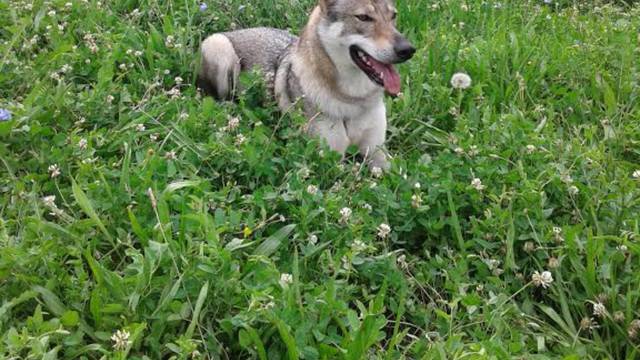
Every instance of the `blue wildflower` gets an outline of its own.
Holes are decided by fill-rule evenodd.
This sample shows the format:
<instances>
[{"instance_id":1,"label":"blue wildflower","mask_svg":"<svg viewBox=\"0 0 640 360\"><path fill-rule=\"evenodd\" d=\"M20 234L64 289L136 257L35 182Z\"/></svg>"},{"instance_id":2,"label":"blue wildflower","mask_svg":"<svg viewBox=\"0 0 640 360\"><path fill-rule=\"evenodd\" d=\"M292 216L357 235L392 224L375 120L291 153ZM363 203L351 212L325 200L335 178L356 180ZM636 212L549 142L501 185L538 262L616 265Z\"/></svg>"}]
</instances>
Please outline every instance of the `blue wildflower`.
<instances>
[{"instance_id":1,"label":"blue wildflower","mask_svg":"<svg viewBox=\"0 0 640 360\"><path fill-rule=\"evenodd\" d=\"M201 3L199 7L200 11L204 12L205 11L208 9L208 5L205 3Z\"/></svg>"},{"instance_id":2,"label":"blue wildflower","mask_svg":"<svg viewBox=\"0 0 640 360\"><path fill-rule=\"evenodd\" d=\"M0 108L0 121L8 121L12 119L12 115L10 111L6 109Z\"/></svg>"}]
</instances>

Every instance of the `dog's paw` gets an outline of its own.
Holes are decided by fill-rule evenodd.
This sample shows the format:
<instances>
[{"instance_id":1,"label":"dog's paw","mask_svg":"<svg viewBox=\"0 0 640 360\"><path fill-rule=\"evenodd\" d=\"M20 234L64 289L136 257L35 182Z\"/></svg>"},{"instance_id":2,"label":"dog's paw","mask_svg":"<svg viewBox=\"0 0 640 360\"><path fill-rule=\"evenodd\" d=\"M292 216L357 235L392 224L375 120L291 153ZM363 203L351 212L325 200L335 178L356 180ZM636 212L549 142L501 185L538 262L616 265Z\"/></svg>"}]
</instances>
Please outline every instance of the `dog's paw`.
<instances>
[{"instance_id":1,"label":"dog's paw","mask_svg":"<svg viewBox=\"0 0 640 360\"><path fill-rule=\"evenodd\" d=\"M371 172L375 175L380 174L380 176L382 172L387 172L389 171L391 166L390 163L386 157L387 156L377 156L375 157L371 158L368 164Z\"/></svg>"}]
</instances>

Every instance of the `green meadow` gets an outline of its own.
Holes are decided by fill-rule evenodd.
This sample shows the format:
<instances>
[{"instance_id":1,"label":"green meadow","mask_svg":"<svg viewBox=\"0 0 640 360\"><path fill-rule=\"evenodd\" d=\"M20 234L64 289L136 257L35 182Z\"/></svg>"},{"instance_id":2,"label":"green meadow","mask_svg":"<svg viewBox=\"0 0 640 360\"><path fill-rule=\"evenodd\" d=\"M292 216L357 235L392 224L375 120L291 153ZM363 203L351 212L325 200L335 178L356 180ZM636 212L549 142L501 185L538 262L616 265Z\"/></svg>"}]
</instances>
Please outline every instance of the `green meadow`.
<instances>
[{"instance_id":1,"label":"green meadow","mask_svg":"<svg viewBox=\"0 0 640 360\"><path fill-rule=\"evenodd\" d=\"M210 33L236 28L271 25L299 33L313 4L313 0L203 1L117 0L0 0L0 359L639 359L640 347L640 4L597 1L398 0L398 26L419 49L412 61L399 66L403 95L387 101L389 118L388 146L393 158L391 171L382 175L369 171L353 148L344 159L304 133L306 120L299 111L280 113L257 73L246 73L236 102L217 102L200 94L195 85L199 43ZM454 73L468 74L472 82L465 90L451 86Z\"/></svg>"}]
</instances>

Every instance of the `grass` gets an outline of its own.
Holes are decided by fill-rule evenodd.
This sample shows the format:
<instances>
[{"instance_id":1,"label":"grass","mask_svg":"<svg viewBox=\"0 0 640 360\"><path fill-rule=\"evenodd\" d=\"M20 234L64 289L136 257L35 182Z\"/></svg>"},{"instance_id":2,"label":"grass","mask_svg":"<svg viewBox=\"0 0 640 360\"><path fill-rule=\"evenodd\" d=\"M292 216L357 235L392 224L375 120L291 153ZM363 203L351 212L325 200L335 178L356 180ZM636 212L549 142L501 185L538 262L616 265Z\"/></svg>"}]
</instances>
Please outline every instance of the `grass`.
<instances>
[{"instance_id":1,"label":"grass","mask_svg":"<svg viewBox=\"0 0 640 360\"><path fill-rule=\"evenodd\" d=\"M4 1L0 3L0 107L11 112L11 119L0 124L0 355L12 359L130 358L293 359L509 359L635 359L640 357L640 189L640 75L640 8L595 2L490 1L484 2L400 0L400 27L420 49L413 61L401 66L404 97L389 101L389 148L395 156L392 171L379 179L370 174L352 153L345 161L302 133L305 120L300 114L279 114L256 75L243 76L245 90L237 103L218 103L200 96L194 87L198 44L207 34L235 27L263 25L301 29L312 1L208 1L204 12L197 2L143 0L83 1ZM453 91L448 80L459 70L472 76L472 88ZM542 285L531 277L549 270L554 282ZM227 126L231 118L239 118L238 127ZM348 218L340 214L343 207L352 210Z\"/></svg>"}]
</instances>

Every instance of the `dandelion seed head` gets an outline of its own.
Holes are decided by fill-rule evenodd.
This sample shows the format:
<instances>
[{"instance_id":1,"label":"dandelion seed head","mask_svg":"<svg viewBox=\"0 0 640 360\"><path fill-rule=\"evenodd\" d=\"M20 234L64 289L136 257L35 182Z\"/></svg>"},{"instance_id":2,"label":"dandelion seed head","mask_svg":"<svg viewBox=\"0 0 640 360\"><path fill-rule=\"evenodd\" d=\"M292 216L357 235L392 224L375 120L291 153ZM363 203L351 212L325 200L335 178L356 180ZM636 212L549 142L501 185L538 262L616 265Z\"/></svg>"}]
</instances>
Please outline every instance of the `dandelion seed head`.
<instances>
[{"instance_id":1,"label":"dandelion seed head","mask_svg":"<svg viewBox=\"0 0 640 360\"><path fill-rule=\"evenodd\" d=\"M463 90L468 88L472 85L472 80L470 76L465 73L463 73L459 72L454 74L451 79L451 86L455 89L459 89Z\"/></svg>"}]
</instances>

